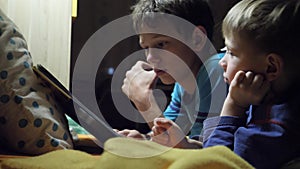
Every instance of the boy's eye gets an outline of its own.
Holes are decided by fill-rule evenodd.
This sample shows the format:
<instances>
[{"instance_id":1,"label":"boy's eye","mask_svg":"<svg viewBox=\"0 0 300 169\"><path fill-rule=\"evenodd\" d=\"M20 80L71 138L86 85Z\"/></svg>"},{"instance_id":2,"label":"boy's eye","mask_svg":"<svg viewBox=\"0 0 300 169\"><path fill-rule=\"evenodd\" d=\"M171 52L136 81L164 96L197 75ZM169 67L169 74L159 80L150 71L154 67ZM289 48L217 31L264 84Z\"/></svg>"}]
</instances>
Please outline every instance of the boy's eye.
<instances>
[{"instance_id":1,"label":"boy's eye","mask_svg":"<svg viewBox=\"0 0 300 169\"><path fill-rule=\"evenodd\" d=\"M227 50L226 53L232 56L234 56L234 54L229 50Z\"/></svg>"},{"instance_id":2,"label":"boy's eye","mask_svg":"<svg viewBox=\"0 0 300 169\"><path fill-rule=\"evenodd\" d=\"M156 47L161 49L162 48L163 48L169 43L165 41L157 43Z\"/></svg>"},{"instance_id":3,"label":"boy's eye","mask_svg":"<svg viewBox=\"0 0 300 169\"><path fill-rule=\"evenodd\" d=\"M232 51L225 46L224 48L220 49L220 51L224 52L229 55L231 56L235 56L233 52L232 54Z\"/></svg>"},{"instance_id":4,"label":"boy's eye","mask_svg":"<svg viewBox=\"0 0 300 169\"><path fill-rule=\"evenodd\" d=\"M226 51L226 55L227 54L231 56L236 56L232 51L227 49Z\"/></svg>"}]
</instances>

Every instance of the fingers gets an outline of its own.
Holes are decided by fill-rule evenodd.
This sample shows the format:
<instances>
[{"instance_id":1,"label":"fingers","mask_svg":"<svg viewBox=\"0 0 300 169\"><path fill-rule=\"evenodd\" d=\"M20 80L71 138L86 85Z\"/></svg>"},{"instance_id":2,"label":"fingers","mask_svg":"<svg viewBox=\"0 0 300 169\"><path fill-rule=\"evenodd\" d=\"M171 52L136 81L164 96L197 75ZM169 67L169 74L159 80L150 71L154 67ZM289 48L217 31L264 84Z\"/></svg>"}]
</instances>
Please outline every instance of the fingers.
<instances>
[{"instance_id":1,"label":"fingers","mask_svg":"<svg viewBox=\"0 0 300 169\"><path fill-rule=\"evenodd\" d=\"M164 134L167 130L164 128L163 127L153 126L152 128L153 136L158 136L156 135Z\"/></svg>"},{"instance_id":2,"label":"fingers","mask_svg":"<svg viewBox=\"0 0 300 169\"><path fill-rule=\"evenodd\" d=\"M251 104L256 105L260 104L264 99L265 95L268 93L270 86L270 82L267 80L265 78L262 74L257 74L250 71L245 72L243 71L238 71L235 75L230 86L230 96L236 103L236 104L241 106L242 107L246 107Z\"/></svg>"},{"instance_id":3,"label":"fingers","mask_svg":"<svg viewBox=\"0 0 300 169\"><path fill-rule=\"evenodd\" d=\"M166 146L170 146L169 143L170 139L170 135L168 133L166 128L162 127L157 124L152 127L152 129L151 140L155 142Z\"/></svg>"},{"instance_id":4,"label":"fingers","mask_svg":"<svg viewBox=\"0 0 300 169\"><path fill-rule=\"evenodd\" d=\"M126 137L134 138L139 139L145 139L145 136L139 132L140 131L134 130L125 129L121 131L117 131L117 133Z\"/></svg>"},{"instance_id":5,"label":"fingers","mask_svg":"<svg viewBox=\"0 0 300 169\"><path fill-rule=\"evenodd\" d=\"M249 86L254 89L267 88L269 83L268 84L264 77L264 76L260 74L256 74L250 71L245 72L243 71L239 71L236 73L231 85L237 85L241 87L245 87Z\"/></svg>"},{"instance_id":6,"label":"fingers","mask_svg":"<svg viewBox=\"0 0 300 169\"><path fill-rule=\"evenodd\" d=\"M122 90L127 96L129 96L131 92L131 90L135 90L137 86L138 87L148 89L152 89L156 81L157 77L156 73L153 71L152 67L148 63L140 61L138 61L131 69L126 72L125 77L123 81Z\"/></svg>"},{"instance_id":7,"label":"fingers","mask_svg":"<svg viewBox=\"0 0 300 169\"><path fill-rule=\"evenodd\" d=\"M138 64L140 64L142 69L147 70L145 71L149 71L153 70L153 66L148 63L142 61L138 61Z\"/></svg>"},{"instance_id":8,"label":"fingers","mask_svg":"<svg viewBox=\"0 0 300 169\"><path fill-rule=\"evenodd\" d=\"M162 134L168 130L172 125L172 124L171 120L170 120L163 118L155 118L154 121L154 126L152 128L153 134L154 136Z\"/></svg>"},{"instance_id":9,"label":"fingers","mask_svg":"<svg viewBox=\"0 0 300 169\"><path fill-rule=\"evenodd\" d=\"M238 71L235 75L230 85L231 86L237 86L238 85L244 80L245 76L245 72L243 71Z\"/></svg>"},{"instance_id":10,"label":"fingers","mask_svg":"<svg viewBox=\"0 0 300 169\"><path fill-rule=\"evenodd\" d=\"M259 74L254 74L253 72L249 71L247 72L246 72L244 80L244 82L246 85L250 85L254 88L258 89L262 87L260 86L264 85L262 84L265 83L265 79L263 75Z\"/></svg>"},{"instance_id":11,"label":"fingers","mask_svg":"<svg viewBox=\"0 0 300 169\"><path fill-rule=\"evenodd\" d=\"M142 73L147 74L147 76L151 77L152 81L154 80L156 75L153 70L153 67L149 64L145 62L141 61L138 61L130 70L126 72L126 78L132 79L133 78Z\"/></svg>"},{"instance_id":12,"label":"fingers","mask_svg":"<svg viewBox=\"0 0 300 169\"><path fill-rule=\"evenodd\" d=\"M171 120L164 118L155 118L154 121L154 126L166 128L164 129L167 129L173 126L175 123Z\"/></svg>"},{"instance_id":13,"label":"fingers","mask_svg":"<svg viewBox=\"0 0 300 169\"><path fill-rule=\"evenodd\" d=\"M253 81L253 79L255 76L253 72L249 71L247 72L246 72L245 76L242 81L244 81L245 85L251 85Z\"/></svg>"},{"instance_id":14,"label":"fingers","mask_svg":"<svg viewBox=\"0 0 300 169\"><path fill-rule=\"evenodd\" d=\"M127 137L127 136L130 132L130 130L126 129L119 131L116 132L119 134Z\"/></svg>"},{"instance_id":15,"label":"fingers","mask_svg":"<svg viewBox=\"0 0 300 169\"><path fill-rule=\"evenodd\" d=\"M142 61L138 61L130 70L131 71L127 71L126 76L129 75L131 74L129 73L139 72L143 71L150 72L152 69L153 71L153 66L146 62Z\"/></svg>"},{"instance_id":16,"label":"fingers","mask_svg":"<svg viewBox=\"0 0 300 169\"><path fill-rule=\"evenodd\" d=\"M127 89L129 89L128 85L129 83L127 78L126 78L123 80L123 84L121 88L123 93L128 96L129 94L129 90Z\"/></svg>"},{"instance_id":17,"label":"fingers","mask_svg":"<svg viewBox=\"0 0 300 169\"><path fill-rule=\"evenodd\" d=\"M162 133L158 135L152 136L151 137L151 141L155 142L162 145L169 146L171 147L172 145L169 144L170 140L168 133L164 132L166 133Z\"/></svg>"},{"instance_id":18,"label":"fingers","mask_svg":"<svg viewBox=\"0 0 300 169\"><path fill-rule=\"evenodd\" d=\"M253 79L252 86L255 88L260 88L264 85L262 84L267 84L269 83L264 83L265 81L263 76L258 74L256 75L255 75Z\"/></svg>"},{"instance_id":19,"label":"fingers","mask_svg":"<svg viewBox=\"0 0 300 169\"><path fill-rule=\"evenodd\" d=\"M156 118L155 117L153 125L154 123L154 125L152 129L152 130L155 136L156 135L168 133L171 133L175 135L180 135L182 134L182 130L181 129L176 123L171 120L163 118Z\"/></svg>"},{"instance_id":20,"label":"fingers","mask_svg":"<svg viewBox=\"0 0 300 169\"><path fill-rule=\"evenodd\" d=\"M154 121L154 125L152 129L153 135L151 136L152 140L160 144L171 147L175 147L184 139L186 135L176 123L171 120L163 118L156 118Z\"/></svg>"}]
</instances>

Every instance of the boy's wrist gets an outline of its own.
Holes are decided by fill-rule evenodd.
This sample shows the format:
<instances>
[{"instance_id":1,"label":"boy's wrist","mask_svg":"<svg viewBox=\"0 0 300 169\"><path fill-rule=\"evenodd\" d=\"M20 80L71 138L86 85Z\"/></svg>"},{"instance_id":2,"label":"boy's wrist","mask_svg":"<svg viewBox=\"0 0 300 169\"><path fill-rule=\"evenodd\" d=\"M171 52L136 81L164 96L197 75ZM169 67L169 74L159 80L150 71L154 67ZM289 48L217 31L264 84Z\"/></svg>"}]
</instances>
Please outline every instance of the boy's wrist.
<instances>
[{"instance_id":1,"label":"boy's wrist","mask_svg":"<svg viewBox=\"0 0 300 169\"><path fill-rule=\"evenodd\" d=\"M139 101L134 101L135 106L138 110L143 112L149 110L150 108L150 104L148 105L143 103L137 102Z\"/></svg>"},{"instance_id":2,"label":"boy's wrist","mask_svg":"<svg viewBox=\"0 0 300 169\"><path fill-rule=\"evenodd\" d=\"M151 105L148 109L144 111L140 111L139 109L139 111L145 120L148 124L150 123L152 124L155 118L162 117L162 113L159 107L155 104ZM154 125L150 125L151 128Z\"/></svg>"},{"instance_id":3,"label":"boy's wrist","mask_svg":"<svg viewBox=\"0 0 300 169\"><path fill-rule=\"evenodd\" d=\"M245 106L245 107L238 104L231 98L229 97L227 97L224 102L223 108L221 114L221 116L235 116L240 117L244 116L245 111L247 110L248 106Z\"/></svg>"}]
</instances>

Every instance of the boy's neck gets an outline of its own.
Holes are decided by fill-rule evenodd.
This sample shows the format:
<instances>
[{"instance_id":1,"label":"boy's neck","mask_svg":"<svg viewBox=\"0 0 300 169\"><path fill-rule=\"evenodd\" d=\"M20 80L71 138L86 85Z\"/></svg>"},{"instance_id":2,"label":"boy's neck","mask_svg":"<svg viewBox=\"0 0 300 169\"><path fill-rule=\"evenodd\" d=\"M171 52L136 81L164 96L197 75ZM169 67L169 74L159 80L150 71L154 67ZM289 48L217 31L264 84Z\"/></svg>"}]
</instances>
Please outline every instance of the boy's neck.
<instances>
[{"instance_id":1,"label":"boy's neck","mask_svg":"<svg viewBox=\"0 0 300 169\"><path fill-rule=\"evenodd\" d=\"M195 92L197 85L197 76L201 67L205 61L209 58L209 51L205 50L202 50L196 54L197 60L195 60L193 65L192 65L190 69L192 72L193 76L187 75L185 79L182 80L177 82L184 88L187 93L192 94Z\"/></svg>"},{"instance_id":2,"label":"boy's neck","mask_svg":"<svg viewBox=\"0 0 300 169\"><path fill-rule=\"evenodd\" d=\"M195 64L193 66L192 70L192 74L185 76L185 77L182 81L178 82L185 90L187 93L192 94L194 93L197 87L197 76L200 69L200 67L204 64L201 62L195 62Z\"/></svg>"}]
</instances>

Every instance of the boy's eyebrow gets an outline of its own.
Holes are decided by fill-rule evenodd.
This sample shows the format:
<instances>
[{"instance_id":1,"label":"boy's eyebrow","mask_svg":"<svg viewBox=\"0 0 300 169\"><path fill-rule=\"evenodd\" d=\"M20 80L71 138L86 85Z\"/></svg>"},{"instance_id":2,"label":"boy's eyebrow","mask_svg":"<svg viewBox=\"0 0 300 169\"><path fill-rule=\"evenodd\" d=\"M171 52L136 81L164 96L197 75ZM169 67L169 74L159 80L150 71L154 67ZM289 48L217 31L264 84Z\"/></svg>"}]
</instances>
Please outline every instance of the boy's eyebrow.
<instances>
[{"instance_id":1,"label":"boy's eyebrow","mask_svg":"<svg viewBox=\"0 0 300 169\"><path fill-rule=\"evenodd\" d=\"M228 43L225 39L225 42L224 42L226 50L230 50L235 49L230 45L232 44Z\"/></svg>"},{"instance_id":2,"label":"boy's eyebrow","mask_svg":"<svg viewBox=\"0 0 300 169\"><path fill-rule=\"evenodd\" d=\"M165 35L158 34L152 37L152 39L154 39L162 37L168 37Z\"/></svg>"},{"instance_id":3,"label":"boy's eyebrow","mask_svg":"<svg viewBox=\"0 0 300 169\"><path fill-rule=\"evenodd\" d=\"M152 37L150 38L153 39L164 37L168 37L169 36L158 34L157 34ZM140 44L144 44L144 41L140 39L139 42Z\"/></svg>"}]
</instances>

